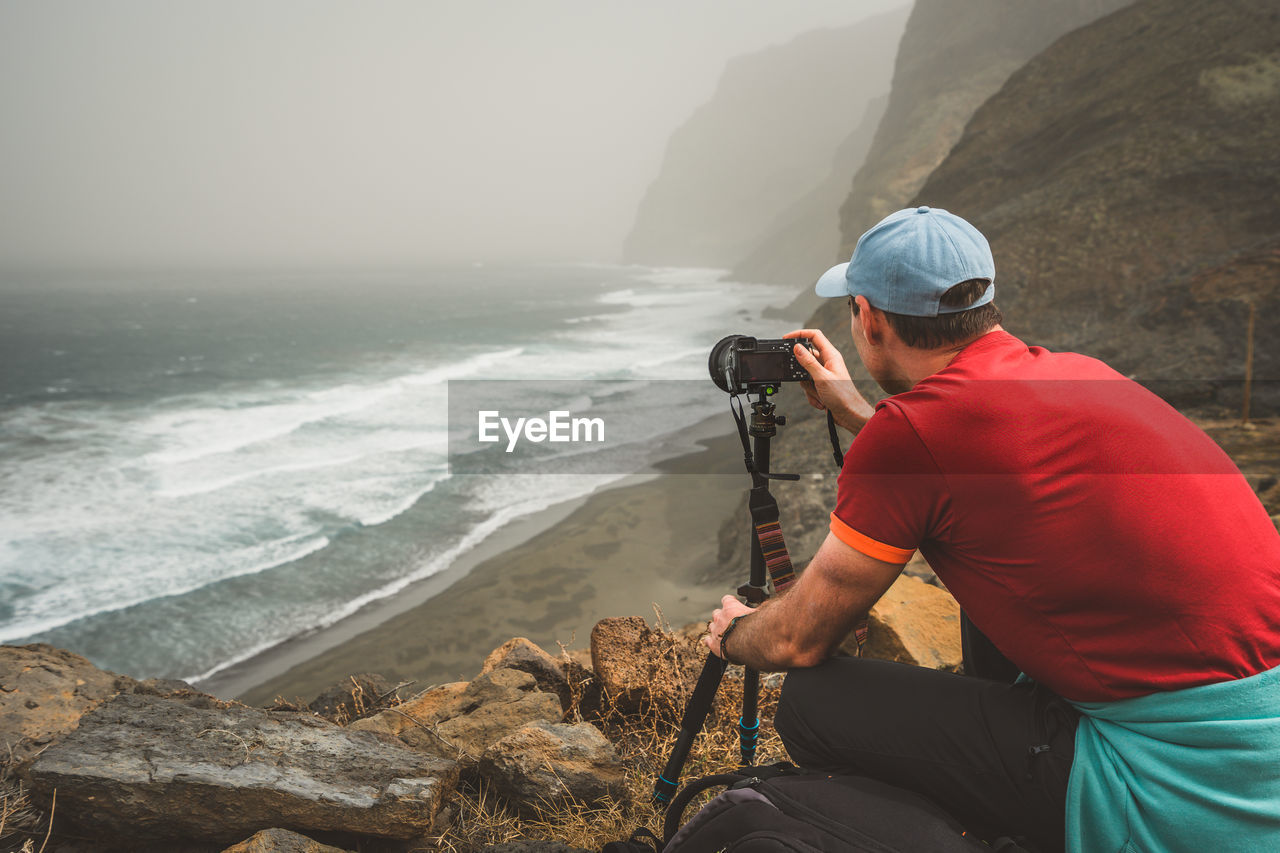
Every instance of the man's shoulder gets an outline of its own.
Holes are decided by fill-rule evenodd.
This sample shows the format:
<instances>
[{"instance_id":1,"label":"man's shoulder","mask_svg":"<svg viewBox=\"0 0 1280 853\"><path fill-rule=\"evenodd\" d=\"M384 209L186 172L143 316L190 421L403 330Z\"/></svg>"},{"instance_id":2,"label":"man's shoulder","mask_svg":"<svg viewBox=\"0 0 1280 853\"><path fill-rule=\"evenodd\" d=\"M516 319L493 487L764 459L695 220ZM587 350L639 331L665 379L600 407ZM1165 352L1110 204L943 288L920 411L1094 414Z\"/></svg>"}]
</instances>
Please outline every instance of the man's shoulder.
<instances>
[{"instance_id":1,"label":"man's shoulder","mask_svg":"<svg viewBox=\"0 0 1280 853\"><path fill-rule=\"evenodd\" d=\"M844 471L861 474L905 475L936 475L938 471L923 435L916 428L910 416L897 403L896 398L891 397L879 402L873 416L856 436L846 456Z\"/></svg>"},{"instance_id":2,"label":"man's shoulder","mask_svg":"<svg viewBox=\"0 0 1280 853\"><path fill-rule=\"evenodd\" d=\"M1001 328L983 336L964 348L950 364L935 376L944 377L956 375L974 379L1044 380L1079 379L1126 379L1123 375L1098 358L1073 351L1055 351L1039 345L1030 345Z\"/></svg>"}]
</instances>

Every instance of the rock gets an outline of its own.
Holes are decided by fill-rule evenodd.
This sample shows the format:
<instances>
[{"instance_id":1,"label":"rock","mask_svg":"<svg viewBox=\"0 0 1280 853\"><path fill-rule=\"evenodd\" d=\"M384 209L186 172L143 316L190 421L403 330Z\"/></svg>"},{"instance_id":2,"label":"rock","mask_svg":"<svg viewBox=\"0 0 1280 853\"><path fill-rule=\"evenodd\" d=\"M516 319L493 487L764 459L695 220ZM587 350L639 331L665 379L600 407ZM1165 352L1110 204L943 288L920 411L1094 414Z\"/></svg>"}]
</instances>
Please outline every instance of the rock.
<instances>
[{"instance_id":1,"label":"rock","mask_svg":"<svg viewBox=\"0 0 1280 853\"><path fill-rule=\"evenodd\" d=\"M480 760L479 773L492 784L495 793L513 802L522 812L534 811L541 807L565 804L592 805L607 797L620 797L624 794L625 772L611 743L590 723L563 724L540 721L525 726L490 746Z\"/></svg>"},{"instance_id":2,"label":"rock","mask_svg":"<svg viewBox=\"0 0 1280 853\"><path fill-rule=\"evenodd\" d=\"M224 709L236 703L226 701L199 690L184 681L173 679L148 679L131 685L126 692L142 696L152 696L176 701L193 708L214 709Z\"/></svg>"},{"instance_id":3,"label":"rock","mask_svg":"<svg viewBox=\"0 0 1280 853\"><path fill-rule=\"evenodd\" d=\"M389 700L394 699L395 686L379 674L363 673L351 676L325 690L307 706L310 710L340 725L371 715L386 708Z\"/></svg>"},{"instance_id":4,"label":"rock","mask_svg":"<svg viewBox=\"0 0 1280 853\"><path fill-rule=\"evenodd\" d=\"M248 839L225 849L221 853L348 853L340 848L321 844L303 835L280 828L273 828L260 831Z\"/></svg>"},{"instance_id":5,"label":"rock","mask_svg":"<svg viewBox=\"0 0 1280 853\"><path fill-rule=\"evenodd\" d=\"M123 690L131 688L136 682L130 678L99 669L82 656L45 644L32 644L24 646L0 646L0 736L12 751L15 761L20 765L31 758L58 735L74 730L82 715Z\"/></svg>"},{"instance_id":6,"label":"rock","mask_svg":"<svg viewBox=\"0 0 1280 853\"><path fill-rule=\"evenodd\" d=\"M488 746L527 723L536 721L559 722L562 714L558 695L536 691L536 680L527 673L502 668L476 678L459 697L459 712L435 724L437 734L453 745L461 757L479 758ZM411 745L418 745L409 736L422 734L421 727L403 732L400 738Z\"/></svg>"},{"instance_id":7,"label":"rock","mask_svg":"<svg viewBox=\"0 0 1280 853\"><path fill-rule=\"evenodd\" d=\"M936 669L955 671L962 663L959 606L949 593L910 576L901 575L870 611L866 657L909 663ZM853 654L854 642L851 635L843 645L843 649Z\"/></svg>"},{"instance_id":8,"label":"rock","mask_svg":"<svg viewBox=\"0 0 1280 853\"><path fill-rule=\"evenodd\" d=\"M593 666L602 691L618 710L631 711L653 701L674 703L682 707L702 668L706 651L696 638L678 636L650 628L642 617L606 618L595 625L590 636Z\"/></svg>"},{"instance_id":9,"label":"rock","mask_svg":"<svg viewBox=\"0 0 1280 853\"><path fill-rule=\"evenodd\" d=\"M690 643L700 643L701 639L707 632L708 625L707 621L700 621L696 622L687 623L679 628L673 629L672 633L679 641Z\"/></svg>"},{"instance_id":10,"label":"rock","mask_svg":"<svg viewBox=\"0 0 1280 853\"><path fill-rule=\"evenodd\" d=\"M423 724L432 725L458 711L460 695L469 687L469 682L457 682L433 687L420 693L394 708L383 711L369 717L354 721L347 726L355 731L366 731L395 738L406 730Z\"/></svg>"},{"instance_id":11,"label":"rock","mask_svg":"<svg viewBox=\"0 0 1280 853\"><path fill-rule=\"evenodd\" d=\"M562 710L569 710L572 698L564 661L557 660L544 650L526 638L518 637L508 641L489 655L484 662L481 671L482 675L500 668L510 668L528 673L535 678L539 690L557 695L561 698Z\"/></svg>"},{"instance_id":12,"label":"rock","mask_svg":"<svg viewBox=\"0 0 1280 853\"><path fill-rule=\"evenodd\" d=\"M54 743L33 762L26 776L34 794L48 801L56 788L58 814L89 832L139 840L198 837L229 844L263 828L284 826L303 831L329 831L402 839L428 834L440 805L454 790L459 770L454 762L384 742L369 733L353 732L312 716L278 715L242 706L208 709L192 707L176 700L121 693L81 719L79 728Z\"/></svg>"},{"instance_id":13,"label":"rock","mask_svg":"<svg viewBox=\"0 0 1280 853\"><path fill-rule=\"evenodd\" d=\"M538 720L559 722L563 716L560 699L556 694L539 692L534 676L515 669L497 669L481 675L469 683L457 683L430 690L397 707L351 724L349 729L393 736L416 749L470 762L478 759L489 745L526 724Z\"/></svg>"},{"instance_id":14,"label":"rock","mask_svg":"<svg viewBox=\"0 0 1280 853\"><path fill-rule=\"evenodd\" d=\"M935 573L919 551L916 551L903 570L904 574L918 579L930 585L939 586L940 584Z\"/></svg>"},{"instance_id":15,"label":"rock","mask_svg":"<svg viewBox=\"0 0 1280 853\"><path fill-rule=\"evenodd\" d=\"M135 683L132 687L130 692L141 695L150 695L168 697L184 694L193 694L210 695L203 694L187 682L178 679L152 678Z\"/></svg>"}]
</instances>

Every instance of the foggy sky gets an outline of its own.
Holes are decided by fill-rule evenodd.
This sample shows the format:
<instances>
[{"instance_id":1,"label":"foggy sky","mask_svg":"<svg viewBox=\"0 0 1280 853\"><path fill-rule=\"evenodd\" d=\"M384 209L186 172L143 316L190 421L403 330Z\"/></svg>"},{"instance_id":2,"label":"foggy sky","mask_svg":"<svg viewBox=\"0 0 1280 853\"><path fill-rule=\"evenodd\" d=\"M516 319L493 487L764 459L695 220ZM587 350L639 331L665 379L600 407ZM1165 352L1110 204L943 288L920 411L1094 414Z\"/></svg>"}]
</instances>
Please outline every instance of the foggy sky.
<instances>
[{"instance_id":1,"label":"foggy sky","mask_svg":"<svg viewBox=\"0 0 1280 853\"><path fill-rule=\"evenodd\" d=\"M190 0L0 1L0 266L398 266L442 260L615 260L645 188L657 172L668 135L711 94L726 60L819 27L844 25L902 4L904 0L497 0L332 2L328 0Z\"/></svg>"}]
</instances>

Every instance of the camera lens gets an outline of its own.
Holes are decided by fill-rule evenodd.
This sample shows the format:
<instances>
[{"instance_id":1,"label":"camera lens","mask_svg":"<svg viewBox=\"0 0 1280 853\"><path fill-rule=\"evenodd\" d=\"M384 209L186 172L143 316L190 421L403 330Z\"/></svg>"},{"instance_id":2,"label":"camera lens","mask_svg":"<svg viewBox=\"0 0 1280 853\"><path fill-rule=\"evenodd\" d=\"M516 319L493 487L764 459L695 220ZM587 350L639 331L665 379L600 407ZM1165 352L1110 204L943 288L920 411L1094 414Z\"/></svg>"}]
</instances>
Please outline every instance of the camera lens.
<instances>
[{"instance_id":1,"label":"camera lens","mask_svg":"<svg viewBox=\"0 0 1280 853\"><path fill-rule=\"evenodd\" d=\"M719 389L727 393L732 393L735 389L730 386L729 381L726 377L726 369L732 373L736 383L736 374L733 353L736 349L735 344L745 336L739 335L728 335L715 344L711 350L708 362L710 377Z\"/></svg>"}]
</instances>

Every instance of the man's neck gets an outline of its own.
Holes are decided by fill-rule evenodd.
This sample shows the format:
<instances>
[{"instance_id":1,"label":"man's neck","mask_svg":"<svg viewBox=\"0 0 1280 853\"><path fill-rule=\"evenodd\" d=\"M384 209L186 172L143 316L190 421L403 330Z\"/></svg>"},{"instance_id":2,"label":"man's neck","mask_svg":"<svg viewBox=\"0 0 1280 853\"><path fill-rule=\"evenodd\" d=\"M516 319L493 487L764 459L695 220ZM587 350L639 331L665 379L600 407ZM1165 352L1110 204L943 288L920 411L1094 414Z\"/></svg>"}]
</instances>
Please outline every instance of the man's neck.
<instances>
[{"instance_id":1,"label":"man's neck","mask_svg":"<svg viewBox=\"0 0 1280 853\"><path fill-rule=\"evenodd\" d=\"M895 362L899 369L894 384L901 387L892 393L899 393L914 387L918 383L947 367L963 349L975 341L993 332L1003 331L1002 326L996 325L990 329L960 343L933 350L925 350L906 346L900 340L896 342Z\"/></svg>"}]
</instances>

